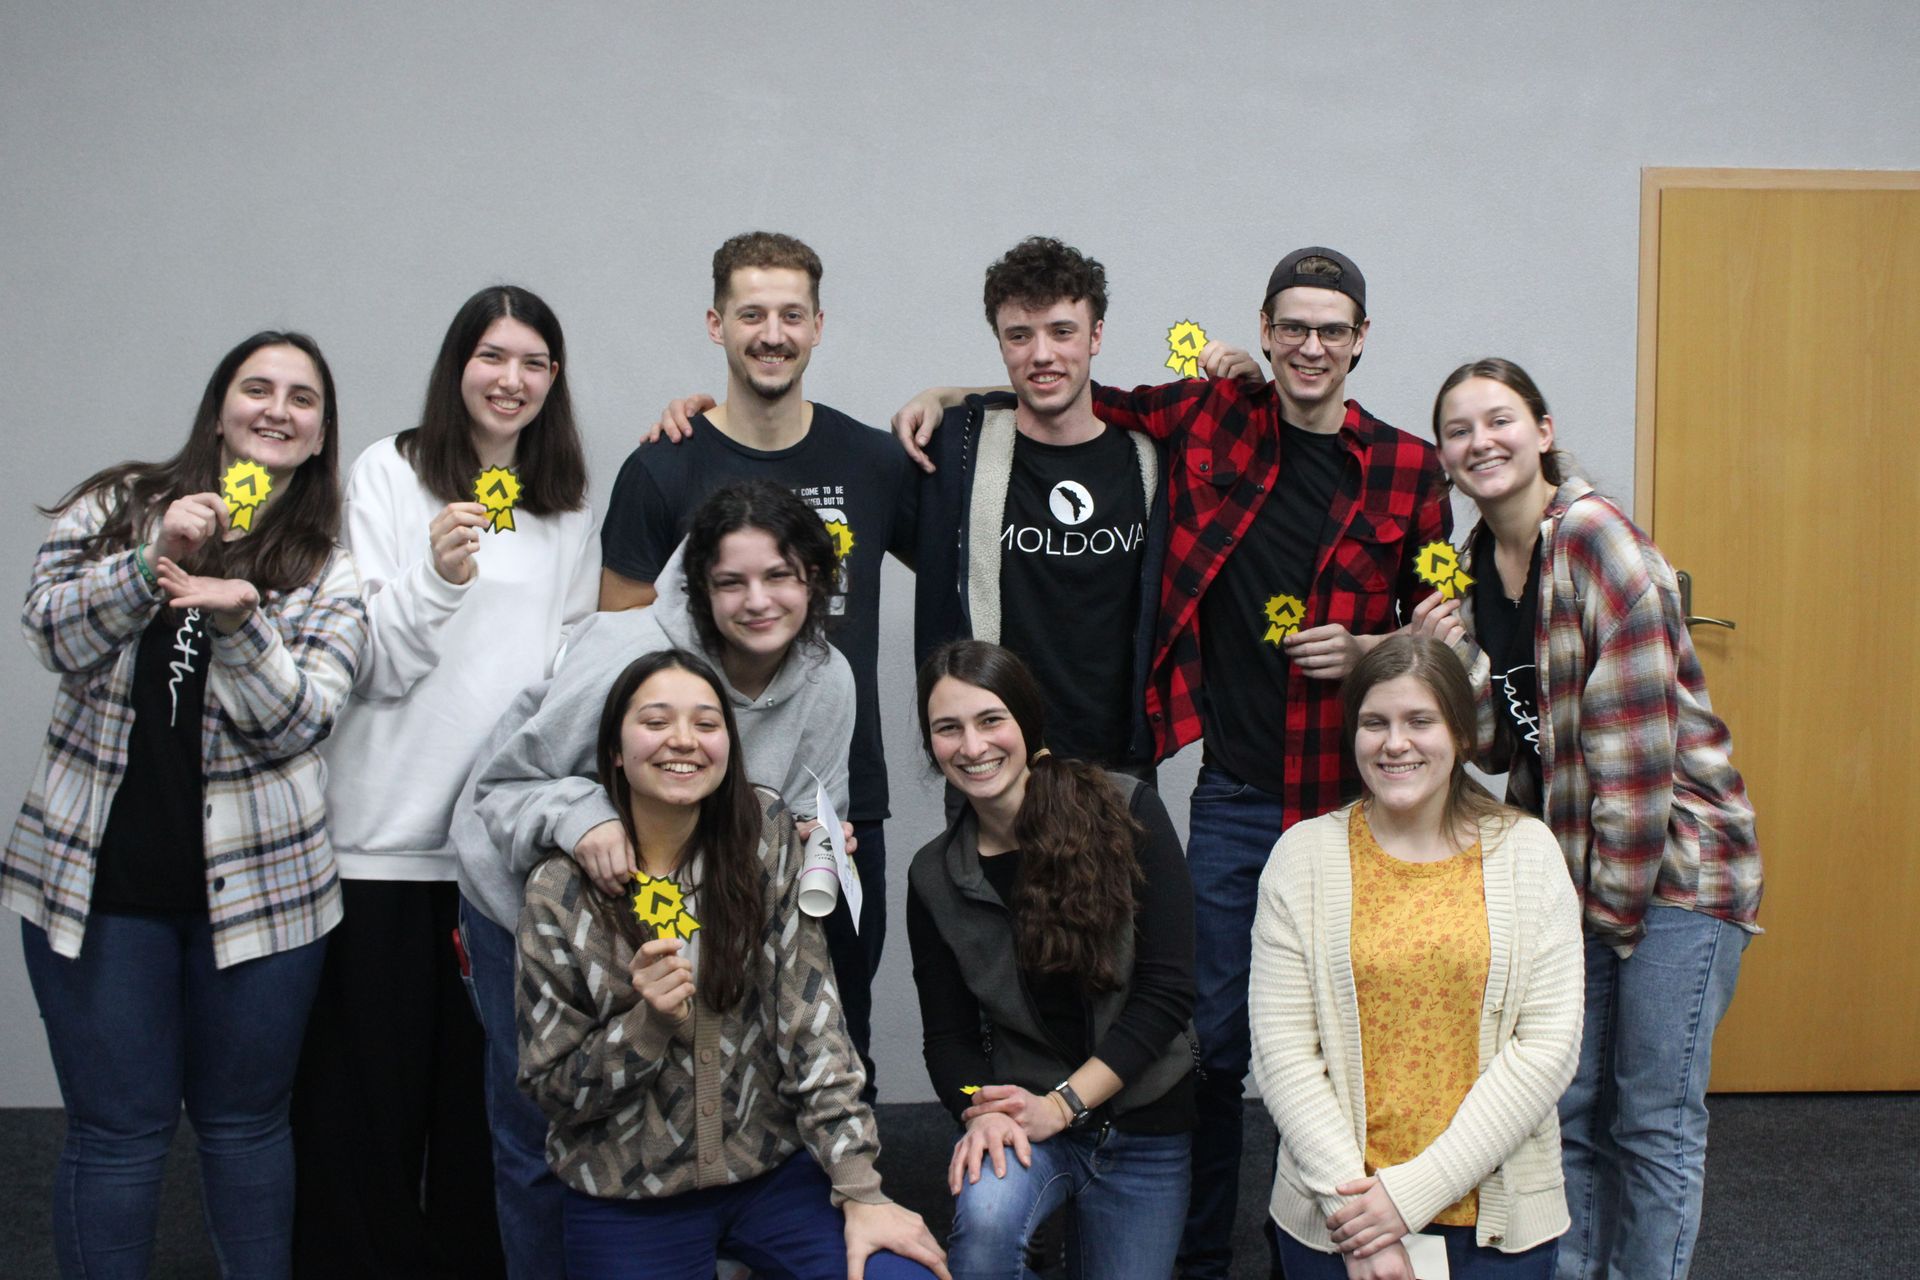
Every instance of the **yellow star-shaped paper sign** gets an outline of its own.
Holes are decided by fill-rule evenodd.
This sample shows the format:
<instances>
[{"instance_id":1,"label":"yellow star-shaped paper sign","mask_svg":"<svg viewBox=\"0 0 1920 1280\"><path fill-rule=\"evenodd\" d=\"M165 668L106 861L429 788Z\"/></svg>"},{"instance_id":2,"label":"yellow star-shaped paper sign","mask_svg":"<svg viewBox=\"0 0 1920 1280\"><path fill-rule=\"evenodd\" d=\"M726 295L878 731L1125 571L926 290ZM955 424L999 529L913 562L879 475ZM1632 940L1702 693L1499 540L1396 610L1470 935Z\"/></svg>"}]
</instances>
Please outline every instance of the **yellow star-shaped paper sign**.
<instances>
[{"instance_id":1,"label":"yellow star-shaped paper sign","mask_svg":"<svg viewBox=\"0 0 1920 1280\"><path fill-rule=\"evenodd\" d=\"M1460 568L1458 553L1454 547L1443 541L1434 541L1422 547L1415 557L1415 571L1417 577L1435 587L1444 599L1457 599L1475 581Z\"/></svg>"},{"instance_id":2,"label":"yellow star-shaped paper sign","mask_svg":"<svg viewBox=\"0 0 1920 1280\"><path fill-rule=\"evenodd\" d=\"M824 521L824 527L831 537L837 558L844 560L848 556L855 545L855 536L849 523L837 520Z\"/></svg>"},{"instance_id":3,"label":"yellow star-shaped paper sign","mask_svg":"<svg viewBox=\"0 0 1920 1280\"><path fill-rule=\"evenodd\" d=\"M221 483L222 496L228 504L232 528L250 531L257 508L265 501L273 486L271 474L260 464L243 459L233 463L223 475Z\"/></svg>"},{"instance_id":4,"label":"yellow star-shaped paper sign","mask_svg":"<svg viewBox=\"0 0 1920 1280\"><path fill-rule=\"evenodd\" d=\"M632 909L637 918L654 929L656 938L674 938L689 939L702 927L686 909L684 897L680 887L670 879L636 872Z\"/></svg>"},{"instance_id":5,"label":"yellow star-shaped paper sign","mask_svg":"<svg viewBox=\"0 0 1920 1280\"><path fill-rule=\"evenodd\" d=\"M474 497L487 508L489 515L489 528L499 532L513 531L515 527L511 511L522 495L522 483L515 469L507 467L495 467L483 470L477 475L473 487Z\"/></svg>"},{"instance_id":6,"label":"yellow star-shaped paper sign","mask_svg":"<svg viewBox=\"0 0 1920 1280\"><path fill-rule=\"evenodd\" d=\"M1197 362L1198 354L1208 341L1207 334L1198 324L1189 320L1184 320L1170 327L1168 334L1170 354L1164 365L1186 379L1200 376Z\"/></svg>"},{"instance_id":7,"label":"yellow star-shaped paper sign","mask_svg":"<svg viewBox=\"0 0 1920 1280\"><path fill-rule=\"evenodd\" d=\"M1270 624L1262 637L1265 641L1276 646L1280 645L1285 637L1299 631L1304 618L1304 602L1297 597L1287 594L1276 594L1269 599L1265 607L1265 616Z\"/></svg>"}]
</instances>

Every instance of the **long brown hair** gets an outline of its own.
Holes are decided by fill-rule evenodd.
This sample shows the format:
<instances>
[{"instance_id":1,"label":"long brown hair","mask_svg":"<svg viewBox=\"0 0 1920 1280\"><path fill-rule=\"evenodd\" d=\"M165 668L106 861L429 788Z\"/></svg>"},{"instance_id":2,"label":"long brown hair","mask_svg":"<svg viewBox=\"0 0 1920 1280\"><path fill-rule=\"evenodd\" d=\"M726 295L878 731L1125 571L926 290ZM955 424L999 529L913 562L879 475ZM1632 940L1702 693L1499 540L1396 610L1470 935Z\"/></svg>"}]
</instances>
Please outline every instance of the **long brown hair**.
<instances>
[{"instance_id":1,"label":"long brown hair","mask_svg":"<svg viewBox=\"0 0 1920 1280\"><path fill-rule=\"evenodd\" d=\"M551 384L539 414L518 433L514 464L524 487L517 506L536 516L576 510L584 504L587 481L584 453L571 406L564 336L556 315L540 297L519 286L499 285L481 290L464 303L449 325L431 373L419 427L400 433L395 442L425 488L445 502L473 501L472 483L481 466L472 442L471 421L461 389L464 372L487 329L499 318L517 319L535 330L546 344L553 368Z\"/></svg>"},{"instance_id":2,"label":"long brown hair","mask_svg":"<svg viewBox=\"0 0 1920 1280\"><path fill-rule=\"evenodd\" d=\"M315 366L323 398L321 448L297 468L283 491L275 495L248 536L234 540L210 539L182 566L193 573L247 580L263 593L294 590L316 580L338 541L342 501L338 473L338 408L331 371L315 340L299 332L262 331L247 338L222 357L206 384L185 445L173 457L159 463L125 462L95 472L41 512L52 518L82 499L98 495L106 513L100 528L83 544L83 557L98 558L132 548L170 502L184 495L219 491L222 451L220 419L228 391L243 363L260 348L287 345L305 354Z\"/></svg>"},{"instance_id":3,"label":"long brown hair","mask_svg":"<svg viewBox=\"0 0 1920 1280\"><path fill-rule=\"evenodd\" d=\"M1088 991L1119 990L1127 975L1116 971L1113 946L1130 929L1144 878L1134 848L1144 831L1103 769L1043 751L1045 703L1035 678L1020 657L1000 646L976 640L956 640L937 648L919 669L917 686L920 729L929 761L934 761L928 710L932 689L945 676L982 689L1000 698L1022 733L1028 752L1028 779L1013 831L1022 855L1011 903L1020 963L1033 971L1073 975Z\"/></svg>"},{"instance_id":4,"label":"long brown hair","mask_svg":"<svg viewBox=\"0 0 1920 1280\"><path fill-rule=\"evenodd\" d=\"M1451 834L1489 821L1502 830L1520 816L1519 811L1494 798L1466 772L1477 743L1474 696L1466 673L1455 653L1439 640L1402 633L1389 636L1356 663L1341 687L1345 742L1348 758L1353 758L1361 705L1374 687L1402 676L1412 676L1432 694L1455 747L1455 755L1442 814L1443 830Z\"/></svg>"},{"instance_id":5,"label":"long brown hair","mask_svg":"<svg viewBox=\"0 0 1920 1280\"><path fill-rule=\"evenodd\" d=\"M745 774L744 753L734 715L718 676L702 657L684 650L672 649L648 653L630 663L615 680L604 706L596 740L600 781L617 810L624 833L637 853L639 844L631 813L631 790L623 770L615 763L627 707L646 680L662 670L681 669L708 683L722 712L730 749L720 786L700 801L694 835L683 852L687 861L700 857L701 881L694 887L700 895L701 946L698 984L702 999L715 1011L735 1008L746 994L754 954L771 922L765 918L761 864L758 854L762 817L760 802ZM601 919L637 946L647 938L625 901L594 892L588 897Z\"/></svg>"}]
</instances>

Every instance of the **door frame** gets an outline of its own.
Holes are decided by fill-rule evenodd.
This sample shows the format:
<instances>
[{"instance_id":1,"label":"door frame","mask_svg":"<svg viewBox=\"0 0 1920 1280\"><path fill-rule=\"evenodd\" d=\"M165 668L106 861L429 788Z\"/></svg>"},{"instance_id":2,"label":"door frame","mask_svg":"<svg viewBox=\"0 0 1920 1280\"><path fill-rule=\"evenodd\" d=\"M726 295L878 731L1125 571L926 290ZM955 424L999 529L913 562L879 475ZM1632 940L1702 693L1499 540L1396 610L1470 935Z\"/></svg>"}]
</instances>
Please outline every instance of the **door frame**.
<instances>
[{"instance_id":1,"label":"door frame","mask_svg":"<svg viewBox=\"0 0 1920 1280\"><path fill-rule=\"evenodd\" d=\"M1638 295L1633 518L1657 543L1660 534L1654 521L1655 417L1657 384L1661 199L1672 189L1920 190L1920 171L1880 170L1649 167L1641 169L1640 248Z\"/></svg>"}]
</instances>

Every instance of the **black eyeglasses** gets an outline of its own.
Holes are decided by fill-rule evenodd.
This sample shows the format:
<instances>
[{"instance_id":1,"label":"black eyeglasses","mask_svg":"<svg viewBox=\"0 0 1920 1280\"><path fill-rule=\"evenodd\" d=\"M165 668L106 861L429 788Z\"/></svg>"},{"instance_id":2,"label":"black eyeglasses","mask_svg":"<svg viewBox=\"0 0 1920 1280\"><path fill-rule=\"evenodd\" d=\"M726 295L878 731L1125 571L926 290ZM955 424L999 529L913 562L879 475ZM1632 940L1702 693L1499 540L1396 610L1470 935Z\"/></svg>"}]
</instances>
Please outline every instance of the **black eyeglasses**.
<instances>
[{"instance_id":1,"label":"black eyeglasses","mask_svg":"<svg viewBox=\"0 0 1920 1280\"><path fill-rule=\"evenodd\" d=\"M1291 347L1304 344L1309 335L1317 334L1323 346L1329 349L1339 349L1351 345L1359 331L1358 325L1342 322L1336 322L1319 325L1309 325L1295 321L1267 319L1269 334L1283 345Z\"/></svg>"}]
</instances>

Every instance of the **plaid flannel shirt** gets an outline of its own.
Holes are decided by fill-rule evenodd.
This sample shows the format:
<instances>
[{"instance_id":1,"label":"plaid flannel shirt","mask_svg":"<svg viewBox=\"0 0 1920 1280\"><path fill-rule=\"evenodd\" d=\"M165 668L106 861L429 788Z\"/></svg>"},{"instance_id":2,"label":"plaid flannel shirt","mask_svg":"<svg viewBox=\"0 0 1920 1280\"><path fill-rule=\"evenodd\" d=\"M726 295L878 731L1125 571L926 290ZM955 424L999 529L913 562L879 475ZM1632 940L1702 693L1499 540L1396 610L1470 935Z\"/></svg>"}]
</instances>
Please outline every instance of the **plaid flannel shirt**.
<instances>
[{"instance_id":1,"label":"plaid flannel shirt","mask_svg":"<svg viewBox=\"0 0 1920 1280\"><path fill-rule=\"evenodd\" d=\"M349 554L336 548L316 580L292 592L264 594L260 607L230 636L212 630L200 759L204 778L206 885L217 967L301 946L324 935L341 917L340 891L325 825L324 767L313 748L325 737L352 687L368 621ZM94 881L95 857L125 769L133 717L130 696L139 641L164 601L139 573L132 550L86 559L81 544L100 526L105 508L92 494L60 514L36 557L22 618L25 635L43 664L61 676L50 726L33 782L0 862L0 902L45 930L57 955L80 955Z\"/></svg>"},{"instance_id":2,"label":"plaid flannel shirt","mask_svg":"<svg viewBox=\"0 0 1920 1280\"><path fill-rule=\"evenodd\" d=\"M1280 403L1270 384L1249 386L1237 380L1211 379L1121 390L1095 385L1095 410L1105 422L1169 441L1167 485L1172 519L1145 704L1162 759L1201 736L1202 653L1199 630L1200 600L1272 491L1281 467ZM1321 536L1302 629L1336 622L1355 635L1387 633L1401 624L1417 601L1433 590L1414 577L1414 557L1420 547L1449 537L1452 513L1434 447L1371 417L1356 402L1348 401L1339 441L1348 458ZM1286 825L1330 811L1357 789L1357 778L1343 741L1338 681L1311 679L1292 668L1286 705L1283 810Z\"/></svg>"},{"instance_id":3,"label":"plaid flannel shirt","mask_svg":"<svg viewBox=\"0 0 1920 1280\"><path fill-rule=\"evenodd\" d=\"M1730 755L1730 733L1711 709L1703 673L1683 619L1674 572L1660 551L1619 509L1577 477L1561 485L1546 509L1541 527L1541 600L1535 624L1543 811L1582 895L1586 930L1625 957L1642 935L1649 905L1671 905L1722 918L1754 933L1762 887L1753 809ZM1471 674L1477 702L1482 768L1508 771L1521 747L1492 702L1489 658L1468 638L1457 646ZM1472 635L1472 592L1462 595L1462 618ZM1532 788L1529 773L1515 770L1522 788ZM1515 793L1515 802L1531 804L1538 797ZM1475 563L1468 572L1495 571Z\"/></svg>"}]
</instances>

